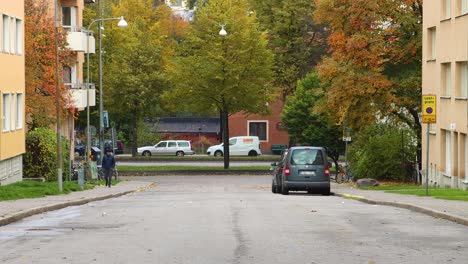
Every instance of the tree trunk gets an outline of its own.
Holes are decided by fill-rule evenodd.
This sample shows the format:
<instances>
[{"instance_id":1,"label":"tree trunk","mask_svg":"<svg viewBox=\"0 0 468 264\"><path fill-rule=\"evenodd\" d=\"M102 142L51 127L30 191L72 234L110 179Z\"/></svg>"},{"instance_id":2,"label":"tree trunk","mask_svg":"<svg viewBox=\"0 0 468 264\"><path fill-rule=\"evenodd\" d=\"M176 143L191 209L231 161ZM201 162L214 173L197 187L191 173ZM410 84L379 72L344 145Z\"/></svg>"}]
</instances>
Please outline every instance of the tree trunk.
<instances>
[{"instance_id":1,"label":"tree trunk","mask_svg":"<svg viewBox=\"0 0 468 264\"><path fill-rule=\"evenodd\" d=\"M133 119L131 131L132 131L132 157L138 156L137 155L138 135L137 131L138 119L136 114Z\"/></svg>"},{"instance_id":2,"label":"tree trunk","mask_svg":"<svg viewBox=\"0 0 468 264\"><path fill-rule=\"evenodd\" d=\"M227 107L225 107L225 108L222 112L223 133L223 137L224 149L223 147L224 156L223 154L224 160L224 169L229 169L229 159L230 155L229 150L229 133L228 118L228 114Z\"/></svg>"},{"instance_id":3,"label":"tree trunk","mask_svg":"<svg viewBox=\"0 0 468 264\"><path fill-rule=\"evenodd\" d=\"M221 109L219 112L220 127L219 136L219 143L222 143L223 141L224 132L223 125L224 121L223 123L223 113Z\"/></svg>"}]
</instances>

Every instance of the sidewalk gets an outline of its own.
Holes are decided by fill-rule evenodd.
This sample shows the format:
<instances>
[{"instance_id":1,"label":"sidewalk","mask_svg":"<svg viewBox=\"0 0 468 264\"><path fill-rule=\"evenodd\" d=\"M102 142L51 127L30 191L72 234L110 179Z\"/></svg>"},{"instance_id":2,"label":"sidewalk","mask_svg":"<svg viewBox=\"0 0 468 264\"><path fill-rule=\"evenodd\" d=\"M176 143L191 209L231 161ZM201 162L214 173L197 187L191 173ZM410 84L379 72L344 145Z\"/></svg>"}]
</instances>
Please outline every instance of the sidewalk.
<instances>
[{"instance_id":1,"label":"sidewalk","mask_svg":"<svg viewBox=\"0 0 468 264\"><path fill-rule=\"evenodd\" d=\"M468 226L468 202L462 201L443 200L430 197L423 197L412 195L407 195L388 193L381 191L362 190L342 184L336 184L332 183L332 191L338 196L346 198L355 199L367 203L391 206L403 208L422 213L435 217L451 221Z\"/></svg>"},{"instance_id":2,"label":"sidewalk","mask_svg":"<svg viewBox=\"0 0 468 264\"><path fill-rule=\"evenodd\" d=\"M132 181L123 181L118 184L109 188L102 186L97 186L91 190L76 192L64 195L47 196L42 198L24 199L0 202L0 226L8 224L32 215L59 209L70 206L82 205L90 202L112 198L153 187L155 183Z\"/></svg>"}]
</instances>

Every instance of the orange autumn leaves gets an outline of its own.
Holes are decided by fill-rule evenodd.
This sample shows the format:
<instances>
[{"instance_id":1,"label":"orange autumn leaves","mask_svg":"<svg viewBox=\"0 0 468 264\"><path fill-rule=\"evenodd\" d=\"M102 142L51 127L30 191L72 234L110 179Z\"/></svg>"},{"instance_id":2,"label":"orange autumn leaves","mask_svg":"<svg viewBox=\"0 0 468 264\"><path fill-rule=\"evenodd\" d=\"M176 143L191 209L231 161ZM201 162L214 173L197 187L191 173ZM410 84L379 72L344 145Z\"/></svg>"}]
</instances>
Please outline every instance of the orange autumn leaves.
<instances>
[{"instance_id":1,"label":"orange autumn leaves","mask_svg":"<svg viewBox=\"0 0 468 264\"><path fill-rule=\"evenodd\" d=\"M26 106L27 123L29 128L40 127L46 127L52 125L55 119L55 102L56 90L55 82L56 78L55 51L55 29L54 21L48 1L39 0L33 1L25 1L25 50ZM58 37L59 47L59 75L64 65L70 65L72 58L72 52L66 49L66 32L60 28ZM60 99L61 105L65 112L73 112L73 109L65 108L70 102L70 96L67 90L61 82L60 85Z\"/></svg>"},{"instance_id":2,"label":"orange autumn leaves","mask_svg":"<svg viewBox=\"0 0 468 264\"><path fill-rule=\"evenodd\" d=\"M318 66L320 77L327 86L326 107L332 110L338 123L346 122L356 125L361 125L371 123L392 113L398 113L418 111L414 96L421 87L420 81L416 78L411 78L411 84L404 80L399 76L410 75L418 75L417 64L420 68L421 41L422 1L418 0L315 0L317 7L313 17L319 22L327 26L331 33L328 40L329 48L329 53Z\"/></svg>"}]
</instances>

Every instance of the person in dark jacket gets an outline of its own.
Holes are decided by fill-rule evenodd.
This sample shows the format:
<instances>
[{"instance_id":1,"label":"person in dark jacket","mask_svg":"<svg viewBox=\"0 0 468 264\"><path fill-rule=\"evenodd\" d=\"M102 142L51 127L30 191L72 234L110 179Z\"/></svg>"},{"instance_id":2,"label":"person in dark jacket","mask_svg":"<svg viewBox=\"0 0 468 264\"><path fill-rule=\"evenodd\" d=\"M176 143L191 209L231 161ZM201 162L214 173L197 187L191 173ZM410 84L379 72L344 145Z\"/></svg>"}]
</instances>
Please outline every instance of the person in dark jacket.
<instances>
[{"instance_id":1,"label":"person in dark jacket","mask_svg":"<svg viewBox=\"0 0 468 264\"><path fill-rule=\"evenodd\" d=\"M102 162L102 166L104 173L105 180L106 182L106 186L111 187L112 173L112 171L115 167L115 159L110 150L106 150L106 155L104 155Z\"/></svg>"}]
</instances>

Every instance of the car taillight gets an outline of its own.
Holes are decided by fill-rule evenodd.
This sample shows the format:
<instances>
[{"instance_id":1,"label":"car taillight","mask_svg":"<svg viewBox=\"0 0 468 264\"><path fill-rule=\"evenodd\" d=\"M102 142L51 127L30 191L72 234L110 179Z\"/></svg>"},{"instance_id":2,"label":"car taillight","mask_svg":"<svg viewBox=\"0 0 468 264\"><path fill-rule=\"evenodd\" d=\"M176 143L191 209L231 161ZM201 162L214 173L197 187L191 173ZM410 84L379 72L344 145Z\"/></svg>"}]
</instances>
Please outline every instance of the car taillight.
<instances>
[{"instance_id":1,"label":"car taillight","mask_svg":"<svg viewBox=\"0 0 468 264\"><path fill-rule=\"evenodd\" d=\"M288 177L290 175L290 171L289 167L286 167L284 171L285 172L285 176Z\"/></svg>"},{"instance_id":2,"label":"car taillight","mask_svg":"<svg viewBox=\"0 0 468 264\"><path fill-rule=\"evenodd\" d=\"M328 177L329 177L330 173L329 175L329 168L327 167L325 167L325 176Z\"/></svg>"}]
</instances>

